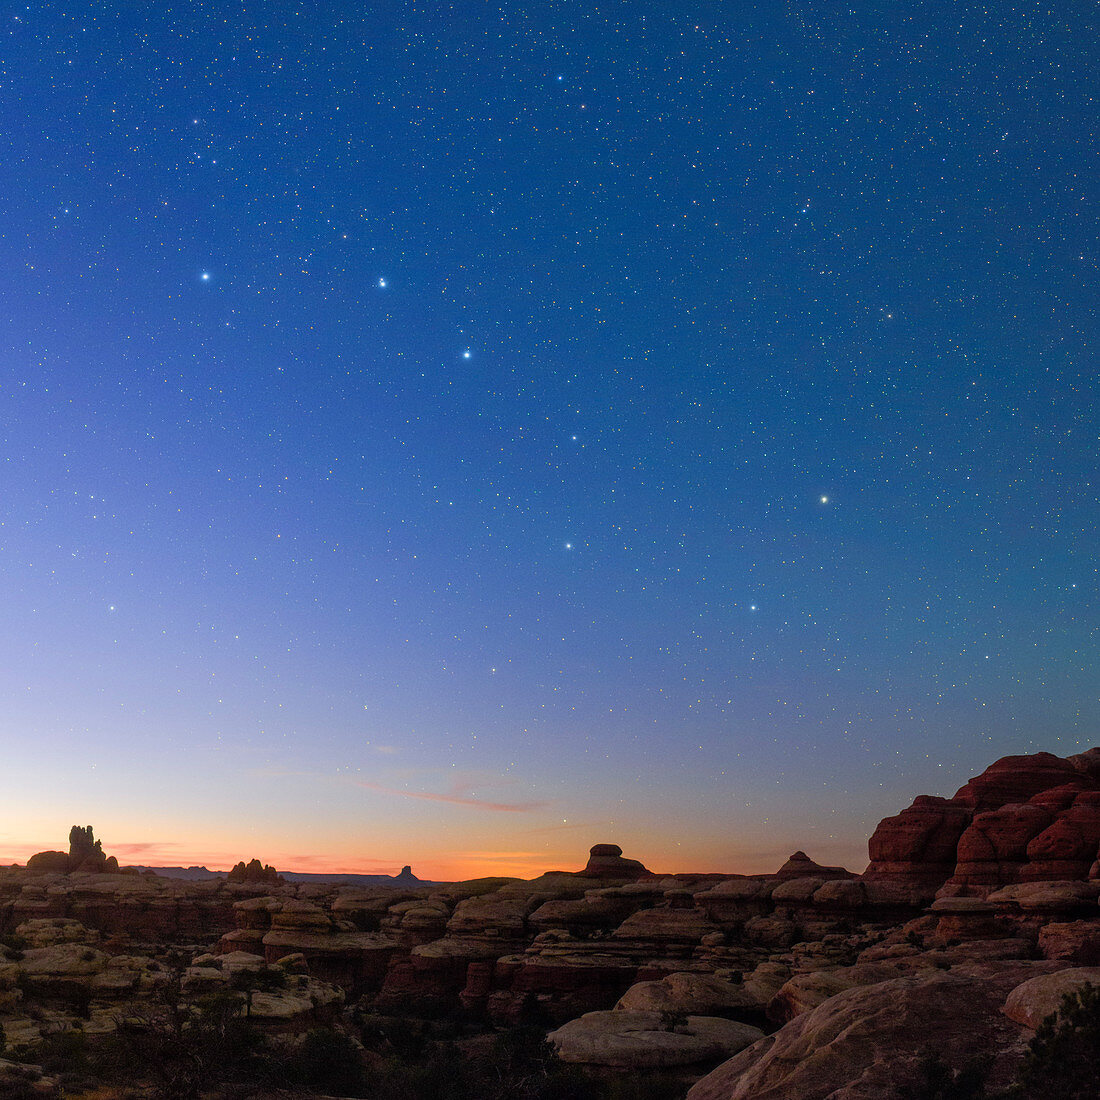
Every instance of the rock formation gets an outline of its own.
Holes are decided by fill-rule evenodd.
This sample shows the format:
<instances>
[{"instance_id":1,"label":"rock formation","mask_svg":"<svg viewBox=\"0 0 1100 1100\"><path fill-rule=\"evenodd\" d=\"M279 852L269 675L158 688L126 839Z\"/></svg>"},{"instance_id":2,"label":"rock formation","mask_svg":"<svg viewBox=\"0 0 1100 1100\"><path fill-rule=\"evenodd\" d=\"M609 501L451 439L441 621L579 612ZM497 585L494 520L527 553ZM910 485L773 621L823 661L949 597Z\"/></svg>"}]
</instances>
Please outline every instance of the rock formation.
<instances>
[{"instance_id":1,"label":"rock formation","mask_svg":"<svg viewBox=\"0 0 1100 1100\"><path fill-rule=\"evenodd\" d=\"M284 881L273 866L262 864L259 859L254 858L247 865L243 860L235 865L228 874L227 881L237 883L279 884Z\"/></svg>"},{"instance_id":2,"label":"rock formation","mask_svg":"<svg viewBox=\"0 0 1100 1100\"><path fill-rule=\"evenodd\" d=\"M585 868L581 873L584 877L602 879L631 881L650 876L650 872L639 861L624 858L621 847L615 844L601 843L593 846L590 850L590 857Z\"/></svg>"},{"instance_id":3,"label":"rock formation","mask_svg":"<svg viewBox=\"0 0 1100 1100\"><path fill-rule=\"evenodd\" d=\"M74 825L71 829L69 839L70 843L69 852L47 851L37 853L28 859L27 868L31 872L43 874L69 874L75 872L117 874L121 871L116 857L104 855L100 841L94 838L92 826L81 827ZM129 867L125 873L135 873Z\"/></svg>"},{"instance_id":4,"label":"rock formation","mask_svg":"<svg viewBox=\"0 0 1100 1100\"><path fill-rule=\"evenodd\" d=\"M86 1029L110 1029L125 998L143 1001L172 977L188 998L246 988L258 1021L271 1032L295 1036L344 1010L343 1021L458 1021L467 1029L535 1025L549 1032L561 1058L601 1074L640 1064L689 1082L727 1059L694 1086L691 1100L816 1100L827 1095L874 1099L916 1089L930 1050L957 1070L979 1049L991 1058L991 1088L1008 1083L1037 1022L1062 993L1100 973L1100 748L1065 759L1043 754L999 760L949 798L926 796L879 824L869 843L870 867L862 876L795 852L774 874L653 874L612 844L595 844L582 871L552 871L530 881L494 879L448 884L421 883L408 871L377 885L286 880L255 859L222 880L193 881L113 874L90 829L74 829L68 853L38 853L25 868L0 869L0 1023L12 1045L72 1024L71 1004L79 1005ZM187 960L181 973L163 961L176 955ZM280 988L259 988L253 970Z\"/></svg>"},{"instance_id":5,"label":"rock formation","mask_svg":"<svg viewBox=\"0 0 1100 1100\"><path fill-rule=\"evenodd\" d=\"M968 782L951 798L918 796L909 808L881 822L869 841L870 864L864 877L869 880L890 880L935 889L947 883L958 892L984 893L1015 882L1086 878L1093 874L1100 844L1100 752L1093 750L1064 760L1048 753L1005 757Z\"/></svg>"}]
</instances>

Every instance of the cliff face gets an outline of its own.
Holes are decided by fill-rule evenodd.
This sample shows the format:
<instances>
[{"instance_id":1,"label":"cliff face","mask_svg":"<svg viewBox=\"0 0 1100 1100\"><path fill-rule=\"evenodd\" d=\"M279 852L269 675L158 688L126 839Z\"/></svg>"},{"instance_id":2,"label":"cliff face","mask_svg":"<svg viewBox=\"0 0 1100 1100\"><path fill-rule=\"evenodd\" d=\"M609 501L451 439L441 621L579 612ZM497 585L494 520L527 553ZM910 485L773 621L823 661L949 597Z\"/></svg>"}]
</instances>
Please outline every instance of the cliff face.
<instances>
[{"instance_id":1,"label":"cliff face","mask_svg":"<svg viewBox=\"0 0 1100 1100\"><path fill-rule=\"evenodd\" d=\"M908 809L881 822L869 842L870 863L865 878L942 887L946 882L954 893L987 894L1003 886L1026 881L1081 880L1097 877L1096 859L1100 842L1100 749L1064 759L1046 753L1002 758L960 788L951 799L919 796Z\"/></svg>"}]
</instances>

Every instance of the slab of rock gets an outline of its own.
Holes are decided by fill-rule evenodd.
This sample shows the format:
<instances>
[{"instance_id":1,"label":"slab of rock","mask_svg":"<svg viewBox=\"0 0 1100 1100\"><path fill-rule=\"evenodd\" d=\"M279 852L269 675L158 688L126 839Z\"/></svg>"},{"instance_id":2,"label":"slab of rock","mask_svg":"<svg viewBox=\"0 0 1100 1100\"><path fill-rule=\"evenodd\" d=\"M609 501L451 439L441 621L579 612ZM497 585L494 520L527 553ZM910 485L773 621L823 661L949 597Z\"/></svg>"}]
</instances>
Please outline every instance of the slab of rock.
<instances>
[{"instance_id":1,"label":"slab of rock","mask_svg":"<svg viewBox=\"0 0 1100 1100\"><path fill-rule=\"evenodd\" d=\"M1057 1011L1065 994L1075 992L1087 984L1100 986L1100 967L1080 967L1066 969L1032 978L1015 987L1009 994L1003 1006L1003 1013L1011 1020L1033 1030L1037 1029L1046 1017Z\"/></svg>"},{"instance_id":2,"label":"slab of rock","mask_svg":"<svg viewBox=\"0 0 1100 1100\"><path fill-rule=\"evenodd\" d=\"M635 984L623 995L615 1006L616 1011L668 1012L703 1016L709 1016L736 1011L760 1011L765 1005L756 994L743 983L735 983L715 975L677 972L657 981L648 981Z\"/></svg>"},{"instance_id":3,"label":"slab of rock","mask_svg":"<svg viewBox=\"0 0 1100 1100\"><path fill-rule=\"evenodd\" d=\"M718 1018L690 1016L681 1024L673 1027L660 1012L609 1011L588 1013L567 1023L547 1036L562 1061L609 1067L638 1069L695 1065L726 1057L756 1042L763 1037L763 1032L749 1025Z\"/></svg>"},{"instance_id":4,"label":"slab of rock","mask_svg":"<svg viewBox=\"0 0 1100 1100\"><path fill-rule=\"evenodd\" d=\"M1100 920L1081 920L1070 922L1049 922L1039 930L1038 945L1040 952L1045 959L1062 960L1079 965L1091 966L1100 964Z\"/></svg>"},{"instance_id":5,"label":"slab of rock","mask_svg":"<svg viewBox=\"0 0 1100 1100\"><path fill-rule=\"evenodd\" d=\"M653 944L671 945L676 944L690 945L698 944L704 936L720 931L718 927L709 921L703 913L693 908L662 908L642 909L628 917L613 933L614 939L640 941Z\"/></svg>"},{"instance_id":6,"label":"slab of rock","mask_svg":"<svg viewBox=\"0 0 1100 1100\"><path fill-rule=\"evenodd\" d=\"M989 894L986 900L1008 911L1018 907L1021 911L1053 914L1076 911L1094 912L1100 889L1100 883L1081 881L1051 881L1014 884Z\"/></svg>"},{"instance_id":7,"label":"slab of rock","mask_svg":"<svg viewBox=\"0 0 1100 1100\"><path fill-rule=\"evenodd\" d=\"M923 1059L931 1052L941 1056L949 1065L962 1066L982 1051L993 1058L989 1085L999 1087L1008 1082L1025 1047L1019 1028L1000 1012L1004 996L1030 968L1028 963L1008 963L1000 974L994 969L970 978L937 971L843 991L785 1025L780 1031L738 1055L699 1081L688 1093L688 1100L875 1100L897 1096L901 1086L917 1084Z\"/></svg>"},{"instance_id":8,"label":"slab of rock","mask_svg":"<svg viewBox=\"0 0 1100 1100\"><path fill-rule=\"evenodd\" d=\"M109 957L103 952L83 944L73 943L61 943L45 947L27 949L17 964L20 970L31 980L40 981L56 978L76 979L89 978L105 969Z\"/></svg>"}]
</instances>

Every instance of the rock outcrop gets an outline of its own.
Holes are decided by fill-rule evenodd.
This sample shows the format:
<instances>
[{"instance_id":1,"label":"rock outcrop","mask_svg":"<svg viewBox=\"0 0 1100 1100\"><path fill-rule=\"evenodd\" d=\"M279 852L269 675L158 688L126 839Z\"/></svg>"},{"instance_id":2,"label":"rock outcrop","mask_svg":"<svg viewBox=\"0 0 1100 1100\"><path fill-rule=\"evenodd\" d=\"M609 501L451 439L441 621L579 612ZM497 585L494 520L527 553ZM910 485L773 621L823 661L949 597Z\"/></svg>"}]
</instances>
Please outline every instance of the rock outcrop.
<instances>
[{"instance_id":1,"label":"rock outcrop","mask_svg":"<svg viewBox=\"0 0 1100 1100\"><path fill-rule=\"evenodd\" d=\"M605 1067L633 1069L652 1069L712 1063L744 1049L764 1037L764 1032L751 1026L720 1018L687 1015L681 1020L673 1020L658 1012L616 1011L588 1013L551 1032L548 1038L563 1061Z\"/></svg>"},{"instance_id":2,"label":"rock outcrop","mask_svg":"<svg viewBox=\"0 0 1100 1100\"><path fill-rule=\"evenodd\" d=\"M581 873L586 878L632 881L649 876L650 872L639 861L622 857L622 848L616 844L602 843L593 846L590 850L590 855L587 865Z\"/></svg>"},{"instance_id":3,"label":"rock outcrop","mask_svg":"<svg viewBox=\"0 0 1100 1100\"><path fill-rule=\"evenodd\" d=\"M983 893L1015 882L1084 879L1095 873L1100 844L1100 769L1096 749L1065 760L1048 753L1005 757L968 782L950 798L919 796L908 809L881 822L869 841L870 863L864 878L938 887L946 883L957 892Z\"/></svg>"},{"instance_id":4,"label":"rock outcrop","mask_svg":"<svg viewBox=\"0 0 1100 1100\"><path fill-rule=\"evenodd\" d=\"M900 1094L901 1087L919 1084L921 1064L933 1052L954 1066L968 1064L977 1050L997 1058L993 1080L1004 1085L1024 1048L1018 1028L1000 1012L1005 996L1021 977L1020 970L1010 974L956 975L938 972L848 989L802 1014L776 1033L752 1046L699 1081L688 1093L688 1100L809 1100L842 1095L848 1100L875 1100ZM959 1004L967 1005L966 1026L960 1026Z\"/></svg>"},{"instance_id":5,"label":"rock outcrop","mask_svg":"<svg viewBox=\"0 0 1100 1100\"><path fill-rule=\"evenodd\" d=\"M244 861L239 862L228 872L227 881L233 883L281 884L285 881L272 866L262 864L260 860L255 858L246 864Z\"/></svg>"},{"instance_id":6,"label":"rock outcrop","mask_svg":"<svg viewBox=\"0 0 1100 1100\"><path fill-rule=\"evenodd\" d=\"M70 832L70 846L67 854L59 851L44 851L31 856L27 864L27 870L36 874L70 874L75 872L88 873L119 874L121 869L116 858L103 853L101 841L94 839L92 826L81 827L74 825ZM126 873L134 874L133 869L126 868Z\"/></svg>"}]
</instances>

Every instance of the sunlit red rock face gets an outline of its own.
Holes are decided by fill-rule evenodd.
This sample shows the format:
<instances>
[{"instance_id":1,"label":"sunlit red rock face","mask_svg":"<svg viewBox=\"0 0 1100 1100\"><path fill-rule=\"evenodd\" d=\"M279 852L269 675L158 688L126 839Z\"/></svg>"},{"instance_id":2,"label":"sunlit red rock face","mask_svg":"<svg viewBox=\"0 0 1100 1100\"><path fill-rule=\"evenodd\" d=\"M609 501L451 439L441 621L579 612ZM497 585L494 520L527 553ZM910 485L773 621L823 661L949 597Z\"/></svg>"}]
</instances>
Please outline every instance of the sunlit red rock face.
<instances>
[{"instance_id":1,"label":"sunlit red rock face","mask_svg":"<svg viewBox=\"0 0 1100 1100\"><path fill-rule=\"evenodd\" d=\"M1100 841L1100 753L1096 749L1065 759L1046 753L1002 758L964 785L951 799L920 795L908 809L881 822L869 842L870 864L865 875L868 880L884 879L938 887L948 882L949 887L978 894L1017 882L1085 879L1097 873L1095 867Z\"/></svg>"}]
</instances>

